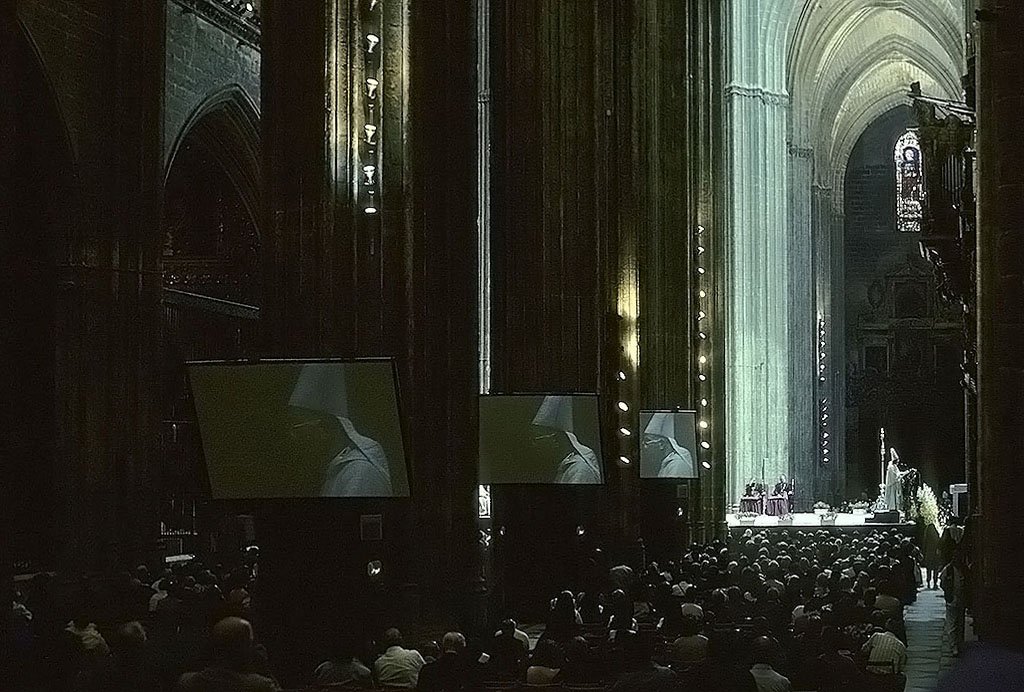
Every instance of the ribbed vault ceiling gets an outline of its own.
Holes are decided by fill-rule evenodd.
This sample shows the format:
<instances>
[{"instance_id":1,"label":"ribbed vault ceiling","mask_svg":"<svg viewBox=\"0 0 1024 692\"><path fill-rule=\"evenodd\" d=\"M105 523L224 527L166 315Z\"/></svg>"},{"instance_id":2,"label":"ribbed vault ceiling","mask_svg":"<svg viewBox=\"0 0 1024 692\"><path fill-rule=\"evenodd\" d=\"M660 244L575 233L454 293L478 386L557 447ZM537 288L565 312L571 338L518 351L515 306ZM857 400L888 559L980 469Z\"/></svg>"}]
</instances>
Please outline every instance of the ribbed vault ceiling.
<instances>
[{"instance_id":1,"label":"ribbed vault ceiling","mask_svg":"<svg viewBox=\"0 0 1024 692\"><path fill-rule=\"evenodd\" d=\"M843 176L852 147L871 122L891 108L908 102L907 94L910 83L920 82L925 93L951 99L960 99L960 76L964 71L962 53L963 9L953 0L769 0L769 10L763 21L764 39L771 50L778 50L780 41L786 46L787 63L786 86L792 100L791 140L798 146L814 149L816 183L832 188L841 202Z\"/></svg>"}]
</instances>

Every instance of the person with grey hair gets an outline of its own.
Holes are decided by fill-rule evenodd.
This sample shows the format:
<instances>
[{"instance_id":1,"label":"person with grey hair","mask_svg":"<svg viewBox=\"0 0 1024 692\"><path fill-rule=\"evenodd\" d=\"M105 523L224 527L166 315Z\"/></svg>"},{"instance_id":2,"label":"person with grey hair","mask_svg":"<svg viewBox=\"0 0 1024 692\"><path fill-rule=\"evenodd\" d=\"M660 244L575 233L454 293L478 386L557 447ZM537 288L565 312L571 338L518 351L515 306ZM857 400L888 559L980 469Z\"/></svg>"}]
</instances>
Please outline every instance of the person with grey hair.
<instances>
[{"instance_id":1,"label":"person with grey hair","mask_svg":"<svg viewBox=\"0 0 1024 692\"><path fill-rule=\"evenodd\" d=\"M472 673L473 666L466 653L466 638L460 633L453 630L444 635L441 644L442 654L436 661L425 665L420 672L417 688L418 692L460 692L471 687L475 677Z\"/></svg>"},{"instance_id":2,"label":"person with grey hair","mask_svg":"<svg viewBox=\"0 0 1024 692\"><path fill-rule=\"evenodd\" d=\"M592 449L581 442L576 433L572 397L568 396L546 395L531 423L541 430L535 437L535 442L541 445L550 445L556 457L563 455L555 472L553 483L560 484L599 484L602 480L600 460Z\"/></svg>"},{"instance_id":3,"label":"person with grey hair","mask_svg":"<svg viewBox=\"0 0 1024 692\"><path fill-rule=\"evenodd\" d=\"M345 370L336 363L308 363L303 365L289 401L289 407L306 418L293 427L293 434L326 427L335 433L332 452L337 452L327 465L320 493L321 497L388 497L393 495L389 464L384 449L377 441L359 433L352 421L345 379Z\"/></svg>"},{"instance_id":4,"label":"person with grey hair","mask_svg":"<svg viewBox=\"0 0 1024 692\"><path fill-rule=\"evenodd\" d=\"M215 658L212 663L201 671L186 673L178 680L178 692L277 692L280 688L276 681L270 678L251 672L255 654L252 626L247 620L232 616L221 620L214 625L211 637Z\"/></svg>"}]
</instances>

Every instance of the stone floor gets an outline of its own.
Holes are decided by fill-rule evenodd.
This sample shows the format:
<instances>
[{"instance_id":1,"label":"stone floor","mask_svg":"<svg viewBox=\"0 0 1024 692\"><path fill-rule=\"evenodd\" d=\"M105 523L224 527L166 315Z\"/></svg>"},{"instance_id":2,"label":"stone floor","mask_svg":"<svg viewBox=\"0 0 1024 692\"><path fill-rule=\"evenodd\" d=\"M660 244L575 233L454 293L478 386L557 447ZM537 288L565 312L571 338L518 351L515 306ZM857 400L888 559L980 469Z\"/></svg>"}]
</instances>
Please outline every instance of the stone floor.
<instances>
[{"instance_id":1,"label":"stone floor","mask_svg":"<svg viewBox=\"0 0 1024 692\"><path fill-rule=\"evenodd\" d=\"M952 654L950 646L944 635L945 602L941 590L924 589L919 591L917 601L906 609L905 614L908 642L908 661L906 670L907 682L906 692L933 692L941 675L954 666L957 660ZM965 630L965 640L970 642L973 638L969 618Z\"/></svg>"}]
</instances>

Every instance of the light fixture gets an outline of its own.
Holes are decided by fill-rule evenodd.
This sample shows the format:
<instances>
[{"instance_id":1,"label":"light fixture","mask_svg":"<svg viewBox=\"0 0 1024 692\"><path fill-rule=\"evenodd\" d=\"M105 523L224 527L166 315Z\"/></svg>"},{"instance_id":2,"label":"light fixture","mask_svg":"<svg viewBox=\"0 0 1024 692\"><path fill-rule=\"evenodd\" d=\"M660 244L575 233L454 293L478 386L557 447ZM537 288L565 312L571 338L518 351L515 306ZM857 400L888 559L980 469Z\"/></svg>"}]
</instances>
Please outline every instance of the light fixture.
<instances>
[{"instance_id":1,"label":"light fixture","mask_svg":"<svg viewBox=\"0 0 1024 692\"><path fill-rule=\"evenodd\" d=\"M677 517L683 517L684 512L682 507L677 507Z\"/></svg>"},{"instance_id":2,"label":"light fixture","mask_svg":"<svg viewBox=\"0 0 1024 692\"><path fill-rule=\"evenodd\" d=\"M382 0L369 0L369 11L374 11L378 6L382 4Z\"/></svg>"},{"instance_id":3,"label":"light fixture","mask_svg":"<svg viewBox=\"0 0 1024 692\"><path fill-rule=\"evenodd\" d=\"M627 376L625 372L621 370L617 372L617 376L619 381L625 381Z\"/></svg>"},{"instance_id":4,"label":"light fixture","mask_svg":"<svg viewBox=\"0 0 1024 692\"><path fill-rule=\"evenodd\" d=\"M365 178L365 185L371 186L375 184L375 180L376 166L371 164L363 166L363 171Z\"/></svg>"},{"instance_id":5,"label":"light fixture","mask_svg":"<svg viewBox=\"0 0 1024 692\"><path fill-rule=\"evenodd\" d=\"M700 444L701 447L706 450L710 449L711 445L708 441L702 441Z\"/></svg>"},{"instance_id":6,"label":"light fixture","mask_svg":"<svg viewBox=\"0 0 1024 692\"><path fill-rule=\"evenodd\" d=\"M701 289L698 293L699 297L703 299L707 297L707 295L705 290Z\"/></svg>"},{"instance_id":7,"label":"light fixture","mask_svg":"<svg viewBox=\"0 0 1024 692\"><path fill-rule=\"evenodd\" d=\"M372 145L376 144L375 138L377 131L377 126L370 124L365 124L364 127L365 139L366 143Z\"/></svg>"},{"instance_id":8,"label":"light fixture","mask_svg":"<svg viewBox=\"0 0 1024 692\"><path fill-rule=\"evenodd\" d=\"M369 207L364 208L364 213L368 215L372 215L377 214L378 210L377 208L372 206L367 206Z\"/></svg>"},{"instance_id":9,"label":"light fixture","mask_svg":"<svg viewBox=\"0 0 1024 692\"><path fill-rule=\"evenodd\" d=\"M702 246L697 246L696 250L698 255L702 254L705 252L705 248Z\"/></svg>"},{"instance_id":10,"label":"light fixture","mask_svg":"<svg viewBox=\"0 0 1024 692\"><path fill-rule=\"evenodd\" d=\"M629 408L628 404L624 401L620 401L617 403L617 407L623 412L628 412Z\"/></svg>"},{"instance_id":11,"label":"light fixture","mask_svg":"<svg viewBox=\"0 0 1024 692\"><path fill-rule=\"evenodd\" d=\"M706 313L702 310L698 310L697 316L698 320L704 319L706 317Z\"/></svg>"},{"instance_id":12,"label":"light fixture","mask_svg":"<svg viewBox=\"0 0 1024 692\"><path fill-rule=\"evenodd\" d=\"M706 339L707 339L707 334L704 332L699 332L698 335L699 338L703 340Z\"/></svg>"},{"instance_id":13,"label":"light fixture","mask_svg":"<svg viewBox=\"0 0 1024 692\"><path fill-rule=\"evenodd\" d=\"M708 422L705 420L701 420L698 424L699 428L703 430L707 429L709 426Z\"/></svg>"},{"instance_id":14,"label":"light fixture","mask_svg":"<svg viewBox=\"0 0 1024 692\"><path fill-rule=\"evenodd\" d=\"M624 427L620 427L619 432L622 436L631 436L631 432L628 428Z\"/></svg>"},{"instance_id":15,"label":"light fixture","mask_svg":"<svg viewBox=\"0 0 1024 692\"><path fill-rule=\"evenodd\" d=\"M372 100L376 98L377 91L379 86L379 82L377 79L370 77L372 78L367 78L365 82L366 86L366 94L368 99Z\"/></svg>"},{"instance_id":16,"label":"light fixture","mask_svg":"<svg viewBox=\"0 0 1024 692\"><path fill-rule=\"evenodd\" d=\"M699 381L703 382L707 380L707 378L705 374L701 373L698 376Z\"/></svg>"},{"instance_id":17,"label":"light fixture","mask_svg":"<svg viewBox=\"0 0 1024 692\"><path fill-rule=\"evenodd\" d=\"M697 229L698 234L702 233L705 231L705 227L703 225L699 225L698 224Z\"/></svg>"},{"instance_id":18,"label":"light fixture","mask_svg":"<svg viewBox=\"0 0 1024 692\"><path fill-rule=\"evenodd\" d=\"M698 267L697 272L702 275L705 274L705 270L704 267Z\"/></svg>"},{"instance_id":19,"label":"light fixture","mask_svg":"<svg viewBox=\"0 0 1024 692\"><path fill-rule=\"evenodd\" d=\"M628 457L624 455L620 455L619 460L622 464L627 465L631 464L631 459Z\"/></svg>"},{"instance_id":20,"label":"light fixture","mask_svg":"<svg viewBox=\"0 0 1024 692\"><path fill-rule=\"evenodd\" d=\"M707 363L707 357L703 355L699 356L698 361L702 365Z\"/></svg>"},{"instance_id":21,"label":"light fixture","mask_svg":"<svg viewBox=\"0 0 1024 692\"><path fill-rule=\"evenodd\" d=\"M710 462L704 459L701 463L704 469L710 470L712 467Z\"/></svg>"},{"instance_id":22,"label":"light fixture","mask_svg":"<svg viewBox=\"0 0 1024 692\"><path fill-rule=\"evenodd\" d=\"M702 398L700 402L701 406L704 407L708 406L708 401L706 398Z\"/></svg>"},{"instance_id":23,"label":"light fixture","mask_svg":"<svg viewBox=\"0 0 1024 692\"><path fill-rule=\"evenodd\" d=\"M367 53L373 54L375 49L380 42L380 37L376 35L371 33L366 35L367 47Z\"/></svg>"},{"instance_id":24,"label":"light fixture","mask_svg":"<svg viewBox=\"0 0 1024 692\"><path fill-rule=\"evenodd\" d=\"M582 537L585 533L586 531L584 526L580 525L579 524L576 528L576 534L578 537Z\"/></svg>"}]
</instances>

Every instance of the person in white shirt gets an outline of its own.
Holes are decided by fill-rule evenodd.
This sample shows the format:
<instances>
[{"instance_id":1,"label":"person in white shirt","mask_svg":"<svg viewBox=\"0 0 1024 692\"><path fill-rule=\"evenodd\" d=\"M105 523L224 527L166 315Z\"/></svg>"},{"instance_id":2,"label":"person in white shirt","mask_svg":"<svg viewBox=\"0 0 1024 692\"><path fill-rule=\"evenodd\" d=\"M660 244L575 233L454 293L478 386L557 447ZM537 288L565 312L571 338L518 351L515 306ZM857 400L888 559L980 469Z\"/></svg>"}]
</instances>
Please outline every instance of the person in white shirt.
<instances>
[{"instance_id":1,"label":"person in white shirt","mask_svg":"<svg viewBox=\"0 0 1024 692\"><path fill-rule=\"evenodd\" d=\"M373 671L378 684L382 686L413 689L417 686L419 672L425 664L425 660L418 651L403 648L402 636L399 630L395 628L390 628L383 634L383 643L386 648L384 653L374 662Z\"/></svg>"},{"instance_id":2,"label":"person in white shirt","mask_svg":"<svg viewBox=\"0 0 1024 692\"><path fill-rule=\"evenodd\" d=\"M754 640L752 647L752 656L754 663L750 670L751 674L754 678L758 692L792 692L792 686L789 679L774 670L770 662L773 654L773 643L769 638L761 636Z\"/></svg>"},{"instance_id":3,"label":"person in white shirt","mask_svg":"<svg viewBox=\"0 0 1024 692\"><path fill-rule=\"evenodd\" d=\"M902 673L907 663L907 648L893 632L896 628L896 623L890 619L886 624L886 630L872 634L863 647L862 652L867 655L867 671L875 673Z\"/></svg>"}]
</instances>

